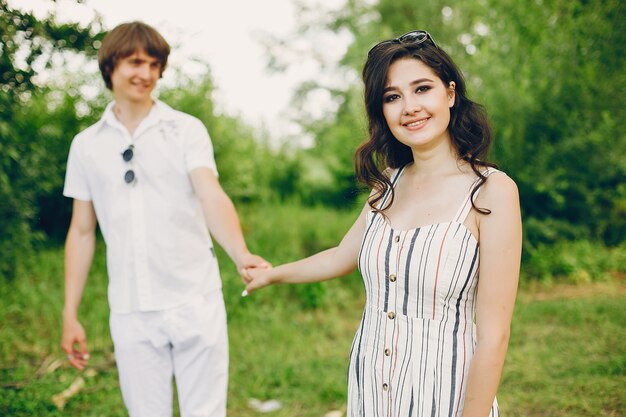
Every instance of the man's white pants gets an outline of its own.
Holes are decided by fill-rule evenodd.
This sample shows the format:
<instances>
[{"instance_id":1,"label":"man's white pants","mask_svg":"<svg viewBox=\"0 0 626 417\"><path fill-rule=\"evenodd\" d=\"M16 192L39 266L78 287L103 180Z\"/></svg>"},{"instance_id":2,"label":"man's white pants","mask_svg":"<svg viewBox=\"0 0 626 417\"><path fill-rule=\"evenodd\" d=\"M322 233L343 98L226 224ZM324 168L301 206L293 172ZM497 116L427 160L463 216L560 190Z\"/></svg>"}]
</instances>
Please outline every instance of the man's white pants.
<instances>
[{"instance_id":1,"label":"man's white pants","mask_svg":"<svg viewBox=\"0 0 626 417\"><path fill-rule=\"evenodd\" d=\"M214 291L197 302L168 310L124 314L111 312L110 326L119 374L120 384L124 401L131 417L172 417L173 391L172 376L175 376L181 417L225 417L228 374L228 345L225 308L221 291Z\"/></svg>"}]
</instances>

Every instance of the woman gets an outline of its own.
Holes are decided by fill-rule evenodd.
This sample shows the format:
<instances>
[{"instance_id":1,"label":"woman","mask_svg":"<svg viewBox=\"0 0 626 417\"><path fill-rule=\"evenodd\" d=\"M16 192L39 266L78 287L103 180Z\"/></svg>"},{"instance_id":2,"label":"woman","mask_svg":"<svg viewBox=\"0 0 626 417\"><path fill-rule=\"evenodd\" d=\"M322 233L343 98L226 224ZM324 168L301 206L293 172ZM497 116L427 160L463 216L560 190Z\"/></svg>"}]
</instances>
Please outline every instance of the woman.
<instances>
[{"instance_id":1,"label":"woman","mask_svg":"<svg viewBox=\"0 0 626 417\"><path fill-rule=\"evenodd\" d=\"M445 416L482 417L499 415L496 394L506 353L519 273L521 246L521 220L518 193L514 181L484 160L491 140L490 129L482 107L467 98L463 77L449 56L439 48L426 31L412 31L398 38L379 43L370 50L363 72L366 106L369 122L369 140L357 150L355 160L358 178L373 189L359 217L338 246L302 260L267 270L249 270L248 293L275 282L300 283L320 281L347 274L359 267L366 289L366 306L352 346L349 367L348 416Z\"/></svg>"}]
</instances>

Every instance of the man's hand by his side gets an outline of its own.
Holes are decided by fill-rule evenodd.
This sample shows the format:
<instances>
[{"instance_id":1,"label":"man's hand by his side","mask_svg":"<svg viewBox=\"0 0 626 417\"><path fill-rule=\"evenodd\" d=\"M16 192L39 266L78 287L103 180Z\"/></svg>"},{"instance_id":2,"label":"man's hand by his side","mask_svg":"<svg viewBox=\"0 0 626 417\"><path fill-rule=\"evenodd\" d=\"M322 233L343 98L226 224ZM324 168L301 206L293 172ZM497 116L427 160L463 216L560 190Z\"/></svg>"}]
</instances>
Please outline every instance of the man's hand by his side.
<instances>
[{"instance_id":1,"label":"man's hand by his side","mask_svg":"<svg viewBox=\"0 0 626 417\"><path fill-rule=\"evenodd\" d=\"M87 364L89 357L85 331L79 321L74 318L64 318L61 345L62 350L66 353L69 363L74 367L80 370L84 370Z\"/></svg>"}]
</instances>

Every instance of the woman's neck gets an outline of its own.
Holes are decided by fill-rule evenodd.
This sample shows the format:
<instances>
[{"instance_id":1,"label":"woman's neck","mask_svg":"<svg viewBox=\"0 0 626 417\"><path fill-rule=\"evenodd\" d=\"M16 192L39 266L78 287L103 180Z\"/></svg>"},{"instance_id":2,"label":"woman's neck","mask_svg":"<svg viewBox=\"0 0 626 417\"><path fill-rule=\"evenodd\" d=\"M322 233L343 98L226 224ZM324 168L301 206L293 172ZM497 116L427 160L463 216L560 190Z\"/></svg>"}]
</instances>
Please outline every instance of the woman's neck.
<instances>
[{"instance_id":1,"label":"woman's neck","mask_svg":"<svg viewBox=\"0 0 626 417\"><path fill-rule=\"evenodd\" d=\"M445 141L433 148L424 150L416 149L412 149L414 163L408 168L412 175L425 178L430 177L450 174L459 172L464 164L459 164L459 160L457 152L452 145L450 141Z\"/></svg>"}]
</instances>

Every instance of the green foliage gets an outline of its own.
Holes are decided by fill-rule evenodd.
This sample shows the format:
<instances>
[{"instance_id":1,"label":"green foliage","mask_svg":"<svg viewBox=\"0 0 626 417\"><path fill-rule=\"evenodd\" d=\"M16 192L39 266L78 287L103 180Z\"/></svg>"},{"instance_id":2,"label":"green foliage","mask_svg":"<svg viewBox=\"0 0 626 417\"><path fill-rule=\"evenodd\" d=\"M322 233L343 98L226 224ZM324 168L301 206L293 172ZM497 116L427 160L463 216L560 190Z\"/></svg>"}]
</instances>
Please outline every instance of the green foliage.
<instances>
[{"instance_id":1,"label":"green foliage","mask_svg":"<svg viewBox=\"0 0 626 417\"><path fill-rule=\"evenodd\" d=\"M300 115L300 124L308 134L315 135L315 146L301 151L302 163L301 167L302 173L298 183L299 195L303 202L310 204L325 204L338 207L353 204L359 195L359 189L355 181L353 157L356 149L361 142L365 140L366 134L363 123L356 123L363 120L360 89L353 87L344 92L332 91L334 98L339 104L337 112L320 120L313 120L306 114ZM308 92L303 90L299 93L305 96Z\"/></svg>"},{"instance_id":2,"label":"green foliage","mask_svg":"<svg viewBox=\"0 0 626 417\"><path fill-rule=\"evenodd\" d=\"M18 265L27 258L33 241L40 236L33 231L33 224L37 222L39 199L54 188L60 177L55 157L48 159L47 152L57 155L62 150L58 140L62 133L72 129L77 123L74 111L67 112L70 103L47 106L48 93L35 83L36 67L47 67L51 57L67 51L79 51L86 54L93 54L100 38L91 25L85 29L73 24L57 24L53 15L40 21L31 14L9 8L5 0L0 0L0 31L2 42L0 49L0 278L10 279L15 276ZM52 142L42 142L43 138L50 138Z\"/></svg>"},{"instance_id":3,"label":"green foliage","mask_svg":"<svg viewBox=\"0 0 626 417\"><path fill-rule=\"evenodd\" d=\"M427 29L463 70L468 83L470 96L485 104L494 126L495 140L491 156L519 185L525 222L530 223L525 235L533 240L530 244L580 238L603 241L610 245L620 244L626 237L626 157L626 127L619 121L625 118L623 98L626 93L626 32L622 29L626 3L618 0L550 0L523 2L509 0L435 1L423 2L417 8L412 0L381 0L375 3L363 0L349 0L343 9L330 12L306 10L298 36L303 38L320 29L321 24L338 33L348 32L354 39L342 61L340 70L358 77L369 48L382 39L388 39L415 28ZM319 184L326 194L339 196L351 190L344 171L335 169L337 163L346 169L358 142L364 138L363 100L355 81L347 81L341 88L327 86L320 82L311 82L304 85L294 103L302 108L299 119L308 132L314 135L317 147L306 152L323 164L315 164L311 170L325 173L325 181ZM322 88L331 92L339 111L312 120L304 105L308 92Z\"/></svg>"},{"instance_id":4,"label":"green foliage","mask_svg":"<svg viewBox=\"0 0 626 417\"><path fill-rule=\"evenodd\" d=\"M93 23L84 28L76 24L60 24L56 22L54 14L44 19L37 19L33 14L10 8L5 0L0 0L0 29L2 44L0 51L0 93L2 98L0 112L12 111L11 101L18 99L20 95L31 91L36 84L34 80L37 73L36 67L48 66L53 55L60 52L71 51L83 53L89 55L95 55L103 35Z\"/></svg>"},{"instance_id":5,"label":"green foliage","mask_svg":"<svg viewBox=\"0 0 626 417\"><path fill-rule=\"evenodd\" d=\"M626 36L620 28L625 9L623 2L609 1L551 1L532 5L491 3L492 11L504 19L501 27L493 22L493 39L485 50L474 55L483 62L481 74L487 74L489 62L506 62L513 74L500 74L498 80L504 91L492 90L485 98L492 115L497 134L494 155L519 183L525 218L544 222L546 227L555 220L582 227L585 238L600 239L611 245L623 242L626 235L623 219L624 188L620 186L626 174L626 129L616 121L624 118L624 110L618 97L626 92L624 77ZM484 90L495 84L482 75ZM495 38L503 42L498 47Z\"/></svg>"},{"instance_id":6,"label":"green foliage","mask_svg":"<svg viewBox=\"0 0 626 417\"><path fill-rule=\"evenodd\" d=\"M84 78L70 81L61 86L51 86L39 89L22 108L22 112L14 119L14 123L21 125L20 134L22 138L28 138L29 148L25 154L29 171L37 185L31 189L33 196L32 204L35 211L30 219L31 228L36 231L45 233L46 237L59 241L65 237L71 213L71 201L62 195L67 157L72 138L78 133L92 124L98 119L106 104L104 97L99 96L89 100L81 93L81 89L90 84L99 85L100 80Z\"/></svg>"},{"instance_id":7,"label":"green foliage","mask_svg":"<svg viewBox=\"0 0 626 417\"><path fill-rule=\"evenodd\" d=\"M220 175L220 182L227 193L236 203L250 203L298 200L316 203L324 202L323 197L307 199L316 189L317 176L306 176L312 173L304 168L310 163L319 165L322 171L326 169L324 164L318 161L313 161L305 154L287 144L277 148L273 146L267 132L261 129L252 127L243 122L240 117L215 113L213 100L214 86L208 68L206 73L193 80L180 74L175 86L161 90L160 99L177 109L198 117L207 127L214 146L215 157Z\"/></svg>"},{"instance_id":8,"label":"green foliage","mask_svg":"<svg viewBox=\"0 0 626 417\"><path fill-rule=\"evenodd\" d=\"M615 276L626 274L626 244L610 248L600 243L595 243L584 240L572 241L574 242L563 241L552 244L540 244L528 248L524 254L523 277L549 283L555 281L563 281L575 283L584 283L607 280Z\"/></svg>"}]
</instances>

